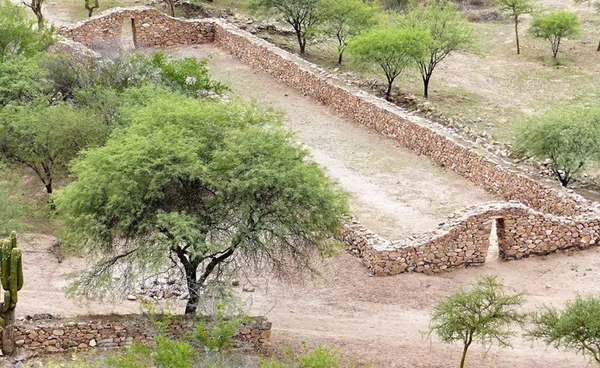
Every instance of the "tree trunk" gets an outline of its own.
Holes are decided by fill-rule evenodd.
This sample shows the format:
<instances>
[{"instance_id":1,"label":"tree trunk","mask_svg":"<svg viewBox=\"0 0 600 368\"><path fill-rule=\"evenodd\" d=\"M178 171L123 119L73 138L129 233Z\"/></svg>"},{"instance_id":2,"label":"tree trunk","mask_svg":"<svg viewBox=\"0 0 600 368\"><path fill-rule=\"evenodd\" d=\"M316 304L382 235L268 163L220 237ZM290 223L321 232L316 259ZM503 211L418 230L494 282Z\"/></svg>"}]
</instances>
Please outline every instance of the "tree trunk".
<instances>
[{"instance_id":1,"label":"tree trunk","mask_svg":"<svg viewBox=\"0 0 600 368\"><path fill-rule=\"evenodd\" d=\"M15 312L15 308L9 308L5 315L5 326L3 330L2 337L2 350L4 355L11 355L14 351L14 335L13 337L14 332Z\"/></svg>"},{"instance_id":2,"label":"tree trunk","mask_svg":"<svg viewBox=\"0 0 600 368\"><path fill-rule=\"evenodd\" d=\"M467 353L470 343L469 344L465 344L462 354L460 365L460 368L464 368Z\"/></svg>"},{"instance_id":3,"label":"tree trunk","mask_svg":"<svg viewBox=\"0 0 600 368\"><path fill-rule=\"evenodd\" d=\"M300 29L296 29L295 31L296 33L298 44L299 44L300 54L304 54L305 52L305 41L302 36L302 33Z\"/></svg>"},{"instance_id":4,"label":"tree trunk","mask_svg":"<svg viewBox=\"0 0 600 368\"><path fill-rule=\"evenodd\" d=\"M173 18L175 15L174 0L169 0L166 2L168 2L170 13L170 14Z\"/></svg>"},{"instance_id":5,"label":"tree trunk","mask_svg":"<svg viewBox=\"0 0 600 368\"><path fill-rule=\"evenodd\" d=\"M342 64L343 56L343 52L340 52L338 56L338 65L341 65Z\"/></svg>"},{"instance_id":6,"label":"tree trunk","mask_svg":"<svg viewBox=\"0 0 600 368\"><path fill-rule=\"evenodd\" d=\"M35 14L37 19L38 29L40 30L44 28L44 18L40 8L39 10L35 11Z\"/></svg>"},{"instance_id":7,"label":"tree trunk","mask_svg":"<svg viewBox=\"0 0 600 368\"><path fill-rule=\"evenodd\" d=\"M518 24L518 18L515 18L515 32L516 40L517 54L520 54L520 43L519 39Z\"/></svg>"},{"instance_id":8,"label":"tree trunk","mask_svg":"<svg viewBox=\"0 0 600 368\"><path fill-rule=\"evenodd\" d=\"M385 95L387 101L390 101L391 95L392 90L393 80L388 80L388 84L387 89Z\"/></svg>"},{"instance_id":9,"label":"tree trunk","mask_svg":"<svg viewBox=\"0 0 600 368\"><path fill-rule=\"evenodd\" d=\"M600 51L600 41L599 41L597 49L597 51Z\"/></svg>"},{"instance_id":10,"label":"tree trunk","mask_svg":"<svg viewBox=\"0 0 600 368\"><path fill-rule=\"evenodd\" d=\"M198 305L200 301L200 295L201 287L200 283L195 281L191 282L188 278L187 286L188 286L189 297L186 306L185 311L185 315L195 315L197 311Z\"/></svg>"},{"instance_id":11,"label":"tree trunk","mask_svg":"<svg viewBox=\"0 0 600 368\"><path fill-rule=\"evenodd\" d=\"M88 18L91 17L92 17L93 13L93 8L89 8L89 7L87 8L88 12Z\"/></svg>"},{"instance_id":12,"label":"tree trunk","mask_svg":"<svg viewBox=\"0 0 600 368\"><path fill-rule=\"evenodd\" d=\"M186 279L189 296L186 306L185 311L185 315L192 315L196 314L198 306L200 299L201 284L197 281L197 274L196 267L190 264L190 267L185 267Z\"/></svg>"},{"instance_id":13,"label":"tree trunk","mask_svg":"<svg viewBox=\"0 0 600 368\"><path fill-rule=\"evenodd\" d=\"M424 86L424 97L427 98L428 98L429 94L429 84L431 76L431 73L428 73L422 77Z\"/></svg>"}]
</instances>

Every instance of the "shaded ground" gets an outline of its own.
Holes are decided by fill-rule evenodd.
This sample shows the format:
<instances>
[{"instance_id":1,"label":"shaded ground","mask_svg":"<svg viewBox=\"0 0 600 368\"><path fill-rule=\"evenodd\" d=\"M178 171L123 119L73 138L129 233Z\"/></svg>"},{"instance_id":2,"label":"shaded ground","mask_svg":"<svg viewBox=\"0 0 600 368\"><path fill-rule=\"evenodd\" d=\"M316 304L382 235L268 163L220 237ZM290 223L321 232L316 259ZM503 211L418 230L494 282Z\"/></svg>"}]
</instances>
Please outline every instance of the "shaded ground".
<instances>
[{"instance_id":1,"label":"shaded ground","mask_svg":"<svg viewBox=\"0 0 600 368\"><path fill-rule=\"evenodd\" d=\"M455 173L436 166L427 157L419 156L392 141L333 113L326 107L284 85L265 72L252 68L212 45L195 45L197 46L171 48L166 51L174 55L204 57L210 55L209 67L214 78L232 87L235 94L285 112L285 125L297 133L298 137L309 149L315 160L327 169L329 175L339 181L342 187L351 193L351 213L369 228L387 237L395 239L432 230L454 212L469 205L495 200L492 196Z\"/></svg>"}]
</instances>

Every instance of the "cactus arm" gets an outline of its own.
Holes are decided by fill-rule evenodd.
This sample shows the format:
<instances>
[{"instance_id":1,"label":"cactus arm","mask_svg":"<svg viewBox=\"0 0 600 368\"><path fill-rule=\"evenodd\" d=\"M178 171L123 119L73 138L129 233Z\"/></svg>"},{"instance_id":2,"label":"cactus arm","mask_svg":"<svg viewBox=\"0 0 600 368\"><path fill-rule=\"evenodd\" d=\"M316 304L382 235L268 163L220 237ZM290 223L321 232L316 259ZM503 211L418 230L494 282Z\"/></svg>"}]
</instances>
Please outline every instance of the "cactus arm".
<instances>
[{"instance_id":1,"label":"cactus arm","mask_svg":"<svg viewBox=\"0 0 600 368\"><path fill-rule=\"evenodd\" d=\"M7 312L10 306L10 300L11 298L10 293L9 291L5 291L4 294L4 300L2 304L2 313L3 313Z\"/></svg>"},{"instance_id":2,"label":"cactus arm","mask_svg":"<svg viewBox=\"0 0 600 368\"><path fill-rule=\"evenodd\" d=\"M18 264L21 257L21 250L17 248L12 248L11 254L10 261L11 259L10 268L10 299L12 304L17 304L18 300Z\"/></svg>"},{"instance_id":3,"label":"cactus arm","mask_svg":"<svg viewBox=\"0 0 600 368\"><path fill-rule=\"evenodd\" d=\"M10 249L11 244L9 242L5 242L2 246L1 257L1 280L2 286L4 290L9 290L10 262Z\"/></svg>"},{"instance_id":4,"label":"cactus arm","mask_svg":"<svg viewBox=\"0 0 600 368\"><path fill-rule=\"evenodd\" d=\"M13 250L12 249L17 247L17 233L14 231L12 231L10 235L10 242L11 248L9 249Z\"/></svg>"},{"instance_id":5,"label":"cactus arm","mask_svg":"<svg viewBox=\"0 0 600 368\"><path fill-rule=\"evenodd\" d=\"M23 266L22 263L22 253L20 252L17 264L17 291L21 290L24 284Z\"/></svg>"}]
</instances>

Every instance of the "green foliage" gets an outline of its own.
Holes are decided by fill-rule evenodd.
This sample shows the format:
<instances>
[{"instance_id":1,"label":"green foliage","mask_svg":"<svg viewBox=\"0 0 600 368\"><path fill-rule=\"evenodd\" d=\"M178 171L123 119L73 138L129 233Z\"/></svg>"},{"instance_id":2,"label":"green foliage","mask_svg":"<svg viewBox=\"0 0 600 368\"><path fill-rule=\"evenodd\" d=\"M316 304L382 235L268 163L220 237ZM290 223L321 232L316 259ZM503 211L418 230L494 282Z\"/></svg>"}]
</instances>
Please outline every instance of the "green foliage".
<instances>
[{"instance_id":1,"label":"green foliage","mask_svg":"<svg viewBox=\"0 0 600 368\"><path fill-rule=\"evenodd\" d=\"M53 94L53 85L47 81L48 73L40 64L42 57L40 54L31 57L27 57L20 55L8 58L0 63L0 108L9 104L25 104L43 96L49 99Z\"/></svg>"},{"instance_id":2,"label":"green foliage","mask_svg":"<svg viewBox=\"0 0 600 368\"><path fill-rule=\"evenodd\" d=\"M342 361L342 357L339 351L330 349L320 346L312 350L304 352L283 361L279 361L273 358L259 362L259 368L330 368L353 367L352 364L343 365Z\"/></svg>"},{"instance_id":3,"label":"green foliage","mask_svg":"<svg viewBox=\"0 0 600 368\"><path fill-rule=\"evenodd\" d=\"M170 87L174 90L188 95L194 97L201 97L216 93L219 94L225 92L227 89L223 84L213 81L210 76L207 65L208 59L199 59L191 57L175 60L171 60L163 53L159 52L155 52L150 58L151 65L159 69L160 77L161 75L163 85Z\"/></svg>"},{"instance_id":4,"label":"green foliage","mask_svg":"<svg viewBox=\"0 0 600 368\"><path fill-rule=\"evenodd\" d=\"M419 5L416 9L410 12L407 16L402 19L403 26L419 30L428 31L431 38L428 47L427 57L418 61L419 68L424 84L424 96L428 98L429 88L429 83L434 70L438 64L444 60L447 56L456 51L473 49L474 43L473 29L465 18L461 14L456 4L448 0L428 0L423 4Z\"/></svg>"},{"instance_id":5,"label":"green foliage","mask_svg":"<svg viewBox=\"0 0 600 368\"><path fill-rule=\"evenodd\" d=\"M381 28L361 34L351 41L349 48L349 52L355 62L362 64L369 64L373 63L379 66L384 72L388 83L388 87L386 93L386 98L389 99L391 94L393 82L400 75L403 70L411 65L414 65L415 61L422 60L428 52L427 47L430 43L431 39L427 31L412 29L399 29Z\"/></svg>"},{"instance_id":6,"label":"green foliage","mask_svg":"<svg viewBox=\"0 0 600 368\"><path fill-rule=\"evenodd\" d=\"M144 368L152 366L152 347L135 342L132 346L127 348L122 352L118 354L113 354L108 357L105 362L108 367L115 368Z\"/></svg>"},{"instance_id":7,"label":"green foliage","mask_svg":"<svg viewBox=\"0 0 600 368\"><path fill-rule=\"evenodd\" d=\"M34 27L34 23L29 19L25 10L22 6L15 4L9 0L0 0L0 63L10 57L17 55L31 56L47 48L52 42L52 30L43 29L39 30Z\"/></svg>"},{"instance_id":8,"label":"green foliage","mask_svg":"<svg viewBox=\"0 0 600 368\"><path fill-rule=\"evenodd\" d=\"M543 15L535 16L531 22L529 31L535 38L546 39L551 43L552 47L553 57L556 58L559 51L559 48L562 40L566 38L574 38L578 37L580 33L581 23L576 13L565 11L556 11Z\"/></svg>"},{"instance_id":9,"label":"green foliage","mask_svg":"<svg viewBox=\"0 0 600 368\"><path fill-rule=\"evenodd\" d=\"M46 188L48 193L52 193L53 183L58 179L65 176L68 164L77 154L82 149L103 143L109 133L106 126L96 123L89 111L74 108L69 104L62 103L55 106L48 107L44 102L40 103L35 102L24 106L9 106L0 111L0 153L9 160L15 162L23 164L34 170Z\"/></svg>"},{"instance_id":10,"label":"green foliage","mask_svg":"<svg viewBox=\"0 0 600 368\"><path fill-rule=\"evenodd\" d=\"M566 109L553 111L535 116L520 123L517 130L517 136L513 146L520 156L534 156L540 159L550 158L552 162L552 170L565 188L584 168L586 164L595 159L600 152L600 107L584 109Z\"/></svg>"},{"instance_id":11,"label":"green foliage","mask_svg":"<svg viewBox=\"0 0 600 368\"><path fill-rule=\"evenodd\" d=\"M321 0L247 0L248 7L255 13L262 13L272 17L275 13L281 19L292 26L296 34L301 55L305 53L307 39L313 35L317 29L318 25L323 21L323 17L320 13L320 4Z\"/></svg>"},{"instance_id":12,"label":"green foliage","mask_svg":"<svg viewBox=\"0 0 600 368\"><path fill-rule=\"evenodd\" d=\"M520 16L527 14L531 14L535 11L536 5L536 0L495 0L495 4L499 9L513 20L515 27L515 33L517 49L517 54L520 54L520 48L518 27L520 20Z\"/></svg>"},{"instance_id":13,"label":"green foliage","mask_svg":"<svg viewBox=\"0 0 600 368\"><path fill-rule=\"evenodd\" d=\"M527 336L533 339L538 339L543 341L549 345L567 350L573 350L584 355L589 355L595 362L600 364L600 297L596 296L578 296L575 300L567 303L566 307L562 310L546 306L538 312L534 314L533 319L534 327L527 332Z\"/></svg>"},{"instance_id":14,"label":"green foliage","mask_svg":"<svg viewBox=\"0 0 600 368\"><path fill-rule=\"evenodd\" d=\"M321 5L323 18L326 19L325 24L325 30L335 35L338 41L338 63L341 64L344 52L348 44L349 39L366 30L371 28L377 24L377 16L379 9L375 3L366 3L362 0L322 0Z\"/></svg>"},{"instance_id":15,"label":"green foliage","mask_svg":"<svg viewBox=\"0 0 600 368\"><path fill-rule=\"evenodd\" d=\"M8 166L1 162L0 163L0 236L7 236L11 231L20 229L22 226L19 220L20 217L24 214L23 195L19 187L19 176L11 172Z\"/></svg>"},{"instance_id":16,"label":"green foliage","mask_svg":"<svg viewBox=\"0 0 600 368\"><path fill-rule=\"evenodd\" d=\"M235 254L252 265L259 259L262 266L273 260L273 266L281 265L279 257L285 257L287 265L305 268L311 256L327 249L326 239L336 232L347 207L345 195L339 192L316 164L306 161L307 152L295 145L291 134L282 129L278 117L255 107L237 103L220 103L170 95L151 102L145 107L129 110L130 125L112 136L103 147L87 151L72 167L75 180L55 198L69 230L65 238L89 251L109 252L106 259L81 277L76 285L83 295L98 297L112 288L112 267L125 266L123 281L145 272L153 272L170 264L172 256L185 265L186 279L190 295L186 312L194 313L199 301L201 288L209 277L219 277L213 273ZM117 235L120 240L115 248Z\"/></svg>"},{"instance_id":17,"label":"green foliage","mask_svg":"<svg viewBox=\"0 0 600 368\"><path fill-rule=\"evenodd\" d=\"M463 344L463 352L460 367L464 367L465 360L468 348L473 342L488 346L496 342L501 346L509 346L508 339L516 333L510 329L510 323L523 323L525 315L519 312L519 308L524 302L523 294L511 294L507 293L502 283L494 276L489 276L479 280L470 290L462 290L455 294L450 296L435 306L431 316L431 327L430 331L438 335L443 342L450 343L459 342Z\"/></svg>"},{"instance_id":18,"label":"green foliage","mask_svg":"<svg viewBox=\"0 0 600 368\"><path fill-rule=\"evenodd\" d=\"M215 308L215 312L213 318L213 323L206 323L202 318L196 327L195 332L195 337L208 351L221 351L225 348L227 343L233 335L244 322L247 321L247 316L233 316L227 317L225 314L224 305L218 303Z\"/></svg>"}]
</instances>

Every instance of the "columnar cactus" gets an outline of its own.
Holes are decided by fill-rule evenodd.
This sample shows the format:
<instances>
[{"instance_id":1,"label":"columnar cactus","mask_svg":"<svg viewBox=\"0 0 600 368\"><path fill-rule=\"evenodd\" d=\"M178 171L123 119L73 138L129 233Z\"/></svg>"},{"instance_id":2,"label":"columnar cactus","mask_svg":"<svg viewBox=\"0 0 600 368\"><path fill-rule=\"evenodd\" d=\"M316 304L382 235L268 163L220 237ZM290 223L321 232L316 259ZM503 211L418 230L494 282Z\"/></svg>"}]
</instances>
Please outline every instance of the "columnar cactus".
<instances>
[{"instance_id":1,"label":"columnar cactus","mask_svg":"<svg viewBox=\"0 0 600 368\"><path fill-rule=\"evenodd\" d=\"M4 354L10 354L14 351L13 328L15 317L15 310L18 299L18 292L22 287L24 282L22 262L22 253L21 249L17 248L17 234L12 232L9 239L6 239L0 242L1 247L0 266L0 277L2 288L4 291L4 298L0 305L0 325L3 329L2 338L2 346Z\"/></svg>"}]
</instances>

